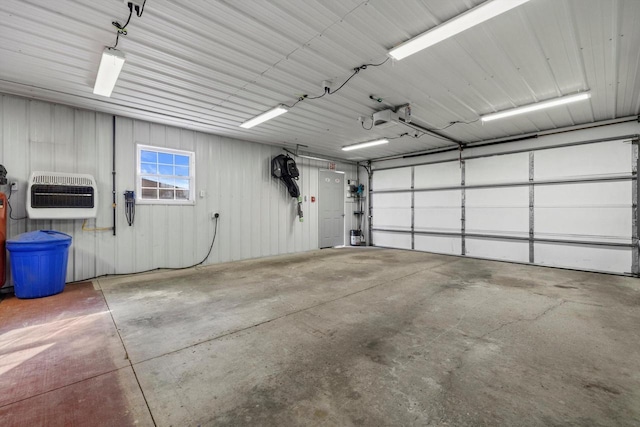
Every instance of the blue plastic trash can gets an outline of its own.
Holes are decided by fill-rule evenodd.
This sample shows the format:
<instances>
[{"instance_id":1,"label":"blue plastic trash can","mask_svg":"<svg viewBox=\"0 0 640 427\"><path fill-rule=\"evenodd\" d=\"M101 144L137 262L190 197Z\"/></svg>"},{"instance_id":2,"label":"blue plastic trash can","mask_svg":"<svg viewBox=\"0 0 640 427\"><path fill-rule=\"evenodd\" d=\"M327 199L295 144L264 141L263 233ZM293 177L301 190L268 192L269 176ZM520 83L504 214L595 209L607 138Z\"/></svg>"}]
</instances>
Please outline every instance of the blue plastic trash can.
<instances>
[{"instance_id":1,"label":"blue plastic trash can","mask_svg":"<svg viewBox=\"0 0 640 427\"><path fill-rule=\"evenodd\" d=\"M21 234L11 239L7 240L6 245L10 255L10 262L15 294L17 298L38 298L57 294L63 291L65 286L69 248L73 237L63 233L51 230L40 230Z\"/></svg>"}]
</instances>

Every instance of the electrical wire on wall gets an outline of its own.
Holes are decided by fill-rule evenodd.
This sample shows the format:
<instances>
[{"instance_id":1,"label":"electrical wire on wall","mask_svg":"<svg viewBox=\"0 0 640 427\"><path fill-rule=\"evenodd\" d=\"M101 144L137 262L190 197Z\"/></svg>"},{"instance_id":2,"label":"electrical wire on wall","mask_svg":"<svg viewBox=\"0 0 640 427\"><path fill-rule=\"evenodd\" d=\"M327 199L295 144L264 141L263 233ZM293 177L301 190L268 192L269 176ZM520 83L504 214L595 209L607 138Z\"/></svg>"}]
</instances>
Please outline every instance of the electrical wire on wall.
<instances>
[{"instance_id":1,"label":"electrical wire on wall","mask_svg":"<svg viewBox=\"0 0 640 427\"><path fill-rule=\"evenodd\" d=\"M9 183L6 177L8 172L4 166L0 164L0 185L5 185L9 184L9 192L7 196L7 203L9 210L9 218L15 221L23 220L28 218L28 216L21 217L17 218L13 216L12 207L10 201L13 191L13 183Z\"/></svg>"},{"instance_id":2,"label":"electrical wire on wall","mask_svg":"<svg viewBox=\"0 0 640 427\"><path fill-rule=\"evenodd\" d=\"M28 216L26 215L22 217L17 218L13 216L12 207L10 201L13 191L13 186L10 186L9 191L9 193L7 197L7 202L9 210L9 218L15 221L23 220L28 218Z\"/></svg>"},{"instance_id":3,"label":"electrical wire on wall","mask_svg":"<svg viewBox=\"0 0 640 427\"><path fill-rule=\"evenodd\" d=\"M201 265L208 259L211 254L216 240L218 225L219 218L219 214L216 213L214 217L215 222L214 227L214 231L212 240L210 246L206 255L202 260L195 264L183 267L161 267L140 271L128 273L123 273L105 274L85 279L80 280L76 282L69 282L71 283L84 282L105 277L116 276L125 276L134 275L152 272L162 270L172 271L176 271L188 269L196 267Z\"/></svg>"}]
</instances>

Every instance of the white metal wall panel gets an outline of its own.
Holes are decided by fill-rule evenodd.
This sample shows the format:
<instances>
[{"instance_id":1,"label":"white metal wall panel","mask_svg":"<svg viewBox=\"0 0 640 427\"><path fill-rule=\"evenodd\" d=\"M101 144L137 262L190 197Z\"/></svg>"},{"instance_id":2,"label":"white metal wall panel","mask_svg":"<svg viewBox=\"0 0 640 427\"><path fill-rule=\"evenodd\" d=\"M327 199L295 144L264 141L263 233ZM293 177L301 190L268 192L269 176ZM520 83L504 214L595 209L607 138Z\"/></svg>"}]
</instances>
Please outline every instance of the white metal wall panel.
<instances>
[{"instance_id":1,"label":"white metal wall panel","mask_svg":"<svg viewBox=\"0 0 640 427\"><path fill-rule=\"evenodd\" d=\"M70 251L67 280L74 281L109 273L126 273L160 267L178 267L197 263L206 255L213 235L212 211L221 214L215 246L206 264L310 250L318 247L317 203L311 203L310 196L317 196L317 170L327 163L297 158L301 176L298 182L303 198L304 223L297 220L295 204L281 183L270 176L270 159L281 152L278 148L239 140L125 118L117 118L116 149L117 236L113 236L111 231L85 232L81 230L82 221L64 220L8 220L8 238L27 231L42 229L54 229L70 234L74 240ZM11 197L14 218L25 216L25 185L31 170L89 173L96 177L99 193L99 211L96 219L88 221L87 227L110 227L112 223L111 195L112 163L112 116L3 94L0 98L0 145L3 155L1 163L7 168L9 180L19 182L19 189ZM135 160L136 143L196 151L196 195L204 190L204 198L198 196L193 206L137 205L135 225L129 227L124 216L123 191L134 188ZM353 204L346 204L345 237L354 222ZM338 169L346 172L347 179L355 179L356 167L338 163Z\"/></svg>"},{"instance_id":2,"label":"white metal wall panel","mask_svg":"<svg viewBox=\"0 0 640 427\"><path fill-rule=\"evenodd\" d=\"M374 228L380 228L404 230L411 230L411 193L382 193L380 194L374 194L372 198L373 210L373 220Z\"/></svg>"},{"instance_id":3,"label":"white metal wall panel","mask_svg":"<svg viewBox=\"0 0 640 427\"><path fill-rule=\"evenodd\" d=\"M376 246L383 247L402 249L411 249L411 234L376 231L373 231L372 234L373 241Z\"/></svg>"},{"instance_id":4,"label":"white metal wall panel","mask_svg":"<svg viewBox=\"0 0 640 427\"><path fill-rule=\"evenodd\" d=\"M415 192L415 216L414 223L416 231L460 232L461 228L461 190L442 190L444 191L424 192Z\"/></svg>"},{"instance_id":5,"label":"white metal wall panel","mask_svg":"<svg viewBox=\"0 0 640 427\"><path fill-rule=\"evenodd\" d=\"M528 236L529 226L529 187L508 187L504 188L466 189L466 233Z\"/></svg>"},{"instance_id":6,"label":"white metal wall panel","mask_svg":"<svg viewBox=\"0 0 640 427\"><path fill-rule=\"evenodd\" d=\"M529 153L519 153L515 154L500 155L489 157L465 160L465 185L477 185L503 183L526 182L529 178Z\"/></svg>"},{"instance_id":7,"label":"white metal wall panel","mask_svg":"<svg viewBox=\"0 0 640 427\"><path fill-rule=\"evenodd\" d=\"M459 162L447 162L428 165L416 166L414 173L414 188L418 189L444 187L452 187L461 185L461 170Z\"/></svg>"},{"instance_id":8,"label":"white metal wall panel","mask_svg":"<svg viewBox=\"0 0 640 427\"><path fill-rule=\"evenodd\" d=\"M400 168L398 169L393 169L389 170L377 171L373 174L372 187L374 191L411 189L411 168Z\"/></svg>"},{"instance_id":9,"label":"white metal wall panel","mask_svg":"<svg viewBox=\"0 0 640 427\"><path fill-rule=\"evenodd\" d=\"M585 183L580 184L540 186L535 189L535 237L555 237L570 238L576 240L601 240L631 243L632 221L631 197L632 185L631 181L615 182Z\"/></svg>"},{"instance_id":10,"label":"white metal wall panel","mask_svg":"<svg viewBox=\"0 0 640 427\"><path fill-rule=\"evenodd\" d=\"M535 158L534 179L539 180L591 176L601 176L630 173L632 166L632 144L628 141L612 141L599 143L536 151Z\"/></svg>"},{"instance_id":11,"label":"white metal wall panel","mask_svg":"<svg viewBox=\"0 0 640 427\"><path fill-rule=\"evenodd\" d=\"M599 247L593 247L573 245L562 245L547 243L534 243L536 263L545 265L578 269L599 271L617 273L631 273L632 255L632 250L629 248L609 248L604 250Z\"/></svg>"},{"instance_id":12,"label":"white metal wall panel","mask_svg":"<svg viewBox=\"0 0 640 427\"><path fill-rule=\"evenodd\" d=\"M483 239L466 237L465 241L466 249L466 255L472 257L485 258L521 262L528 262L529 258L529 244L525 241L502 240L492 239Z\"/></svg>"},{"instance_id":13,"label":"white metal wall panel","mask_svg":"<svg viewBox=\"0 0 640 427\"><path fill-rule=\"evenodd\" d=\"M422 235L416 234L414 240L414 246L415 250L423 251L446 254L459 255L461 254L461 237L437 236Z\"/></svg>"}]
</instances>

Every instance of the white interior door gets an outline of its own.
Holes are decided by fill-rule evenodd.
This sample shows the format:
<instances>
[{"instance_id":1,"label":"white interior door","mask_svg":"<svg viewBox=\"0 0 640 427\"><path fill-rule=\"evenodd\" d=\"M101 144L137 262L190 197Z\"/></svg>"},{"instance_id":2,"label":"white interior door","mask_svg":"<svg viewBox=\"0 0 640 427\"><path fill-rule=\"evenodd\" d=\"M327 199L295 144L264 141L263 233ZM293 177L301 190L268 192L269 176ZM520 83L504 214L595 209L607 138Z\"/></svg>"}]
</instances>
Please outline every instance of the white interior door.
<instances>
[{"instance_id":1,"label":"white interior door","mask_svg":"<svg viewBox=\"0 0 640 427\"><path fill-rule=\"evenodd\" d=\"M319 210L319 242L320 248L339 246L344 245L345 234L344 227L344 209L345 205L344 198L345 181L343 173L320 170L319 175L318 212Z\"/></svg>"}]
</instances>

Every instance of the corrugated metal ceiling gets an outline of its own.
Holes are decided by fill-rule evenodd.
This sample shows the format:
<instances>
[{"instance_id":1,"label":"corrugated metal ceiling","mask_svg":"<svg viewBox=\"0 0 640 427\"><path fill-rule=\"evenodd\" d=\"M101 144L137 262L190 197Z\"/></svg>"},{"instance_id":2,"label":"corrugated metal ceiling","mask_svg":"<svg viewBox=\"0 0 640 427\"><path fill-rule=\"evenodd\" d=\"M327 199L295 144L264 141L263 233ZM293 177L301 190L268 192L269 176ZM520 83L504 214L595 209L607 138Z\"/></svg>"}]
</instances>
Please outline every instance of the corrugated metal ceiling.
<instances>
[{"instance_id":1,"label":"corrugated metal ceiling","mask_svg":"<svg viewBox=\"0 0 640 427\"><path fill-rule=\"evenodd\" d=\"M384 62L388 49L477 5L482 0L343 0L205 1L148 0L142 18L133 17L118 46L128 57L111 99L93 95L92 90L102 49L116 41L112 20L125 21L129 11L122 0L93 1L89 0L3 0L0 4L0 91L271 144L304 145L306 151L349 159L375 158L456 144L429 135L394 139L389 145L345 153L339 147L384 136L394 137L410 130L402 125L367 132L356 119L387 107L411 103L415 122L427 128L443 128L453 121L473 122L480 115L584 90L593 92L590 101L482 125L478 122L451 126L441 132L454 140L472 142L640 114L640 25L640 2L633 0L534 0L404 60L362 70L337 94L298 103L289 113L249 130L241 129L238 124L280 103L291 104L302 94L320 95L322 79L341 84L359 64ZM369 99L370 94L383 98L382 104Z\"/></svg>"}]
</instances>

